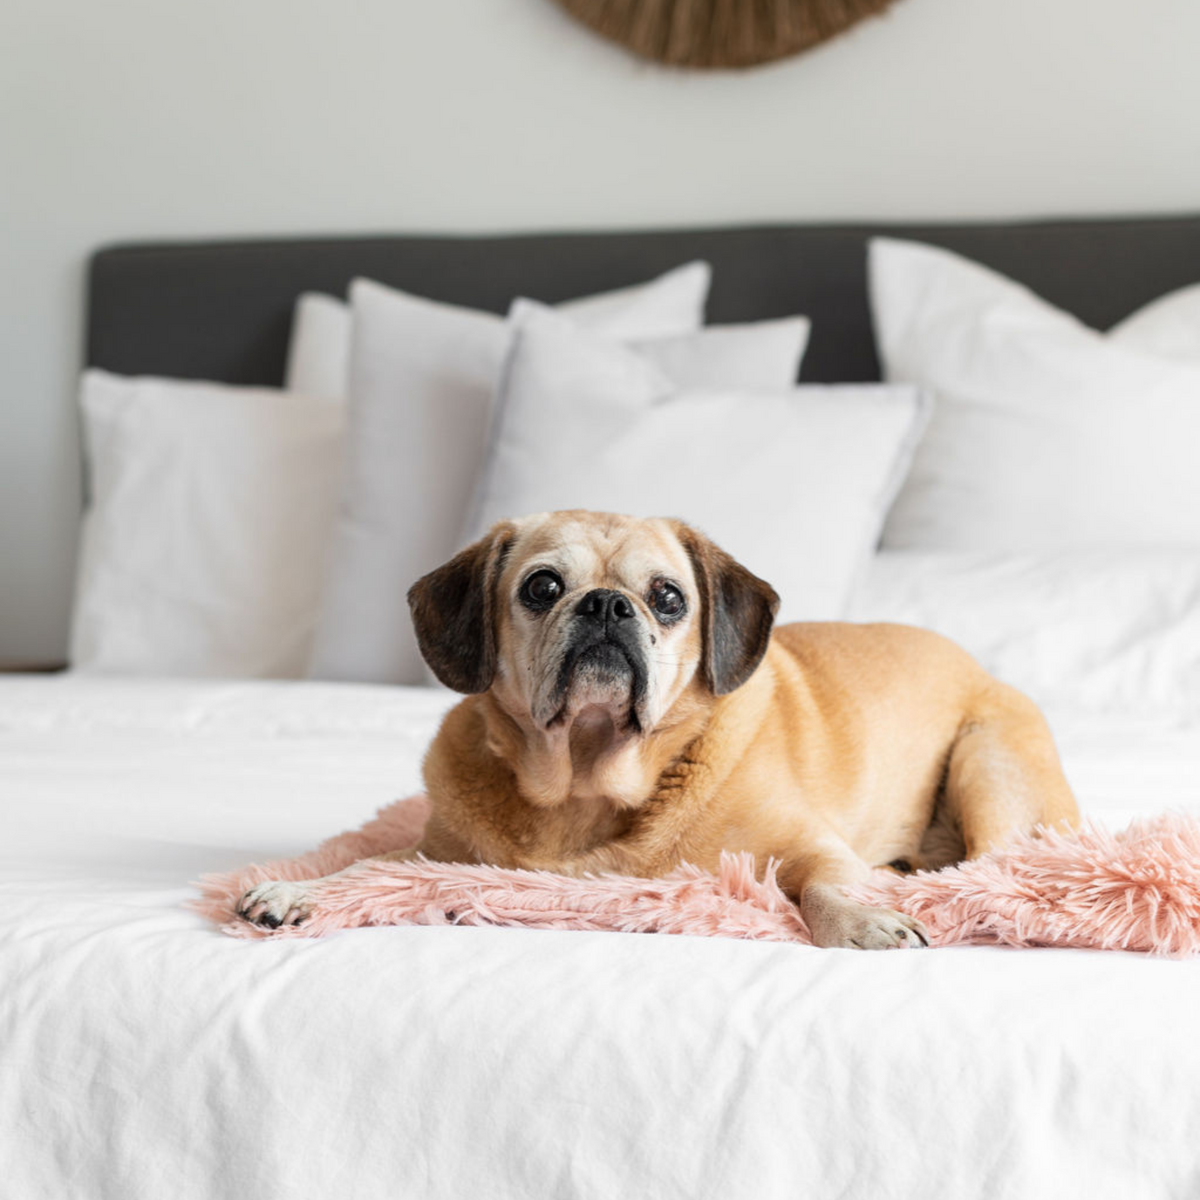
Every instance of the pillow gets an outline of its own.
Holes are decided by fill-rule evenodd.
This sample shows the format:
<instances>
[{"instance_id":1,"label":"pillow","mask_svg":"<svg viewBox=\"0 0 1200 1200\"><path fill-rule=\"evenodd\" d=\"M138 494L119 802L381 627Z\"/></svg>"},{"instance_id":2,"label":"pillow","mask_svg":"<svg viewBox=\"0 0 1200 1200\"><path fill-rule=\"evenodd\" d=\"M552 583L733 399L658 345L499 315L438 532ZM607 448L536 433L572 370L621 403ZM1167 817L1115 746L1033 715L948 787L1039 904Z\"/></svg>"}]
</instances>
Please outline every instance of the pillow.
<instances>
[{"instance_id":1,"label":"pillow","mask_svg":"<svg viewBox=\"0 0 1200 1200\"><path fill-rule=\"evenodd\" d=\"M1127 348L1151 354L1193 362L1200 362L1200 285L1194 285L1173 292L1145 306L1109 330L1108 336Z\"/></svg>"},{"instance_id":2,"label":"pillow","mask_svg":"<svg viewBox=\"0 0 1200 1200\"><path fill-rule=\"evenodd\" d=\"M613 339L657 338L692 332L703 324L705 307L711 283L711 268L707 262L697 260L680 266L646 283L559 303L555 308L583 326Z\"/></svg>"},{"instance_id":3,"label":"pillow","mask_svg":"<svg viewBox=\"0 0 1200 1200\"><path fill-rule=\"evenodd\" d=\"M768 390L786 388L796 382L810 333L810 322L802 316L749 323L708 326L691 333L649 340L641 339L628 342L678 386L696 388L730 387ZM526 301L518 301L509 314L519 321Z\"/></svg>"},{"instance_id":4,"label":"pillow","mask_svg":"<svg viewBox=\"0 0 1200 1200\"><path fill-rule=\"evenodd\" d=\"M869 275L877 344L887 380L917 383L935 393L934 415L885 529L884 544L892 548L994 552L1029 552L1075 547L1170 545L1200 547L1200 478L1193 448L1200 443L1200 365L1176 362L1134 350L1087 327L1001 275L944 250L911 242L877 239L870 244Z\"/></svg>"},{"instance_id":5,"label":"pillow","mask_svg":"<svg viewBox=\"0 0 1200 1200\"><path fill-rule=\"evenodd\" d=\"M681 389L641 353L586 334L551 312L533 311L521 322L503 377L493 449L467 536L469 541L501 518L546 510L584 508L646 516L677 516L698 527L781 592L781 620L840 617L855 577L874 546L886 511L923 425L925 407L915 388L874 386L794 387L770 391Z\"/></svg>"},{"instance_id":6,"label":"pillow","mask_svg":"<svg viewBox=\"0 0 1200 1200\"><path fill-rule=\"evenodd\" d=\"M1024 690L1041 704L1062 704L1079 708L1200 714L1200 556L1191 551L1143 550L1122 552L1086 551L1045 556L887 552L878 555L854 596L848 615L856 621L896 621L932 629L958 642L996 676Z\"/></svg>"},{"instance_id":7,"label":"pillow","mask_svg":"<svg viewBox=\"0 0 1200 1200\"><path fill-rule=\"evenodd\" d=\"M343 406L337 402L267 389L151 378L127 378L92 369L84 374L80 396L90 479L90 506L85 514L71 638L71 663L79 671L118 674L285 677L302 675L311 642L325 549L335 509L343 424Z\"/></svg>"},{"instance_id":8,"label":"pillow","mask_svg":"<svg viewBox=\"0 0 1200 1200\"><path fill-rule=\"evenodd\" d=\"M726 387L775 390L789 387L796 382L810 333L809 319L798 316L756 322L703 327L690 332L667 337L626 339L626 344L655 366L678 387L701 388ZM557 311L527 298L517 298L509 308L509 320L513 328L519 328L532 313L550 314Z\"/></svg>"},{"instance_id":9,"label":"pillow","mask_svg":"<svg viewBox=\"0 0 1200 1200\"><path fill-rule=\"evenodd\" d=\"M344 301L322 293L306 292L299 296L295 305L285 373L284 389L307 395L343 399L348 392L351 322L350 307Z\"/></svg>"},{"instance_id":10,"label":"pillow","mask_svg":"<svg viewBox=\"0 0 1200 1200\"><path fill-rule=\"evenodd\" d=\"M344 397L348 392L352 320L350 306L344 301L324 293L304 292L296 300L285 374L285 389L318 396ZM680 289L678 279L671 279L670 287L636 286L560 305L560 309L587 323L606 323L610 336L669 338L683 328L689 331L699 325L705 296L699 296L700 311L693 312L693 297L687 288L698 283L698 272L689 270ZM804 324L796 356L794 379L808 339L808 321L801 317L787 321L761 323L775 326L779 337L786 342L788 354L793 346L793 321ZM691 360L686 350L680 350L681 359ZM714 339L711 347L715 350L720 340ZM664 346L659 353L671 353ZM773 386L774 379L763 386Z\"/></svg>"},{"instance_id":11,"label":"pillow","mask_svg":"<svg viewBox=\"0 0 1200 1200\"><path fill-rule=\"evenodd\" d=\"M342 493L309 673L311 677L416 684L425 677L405 601L408 586L453 553L485 453L493 390L512 334L504 318L488 313L434 302L364 280L351 285L353 317L350 416ZM672 336L700 326L711 273L707 263L685 265L639 287L572 302L562 308L571 318L609 337Z\"/></svg>"}]
</instances>

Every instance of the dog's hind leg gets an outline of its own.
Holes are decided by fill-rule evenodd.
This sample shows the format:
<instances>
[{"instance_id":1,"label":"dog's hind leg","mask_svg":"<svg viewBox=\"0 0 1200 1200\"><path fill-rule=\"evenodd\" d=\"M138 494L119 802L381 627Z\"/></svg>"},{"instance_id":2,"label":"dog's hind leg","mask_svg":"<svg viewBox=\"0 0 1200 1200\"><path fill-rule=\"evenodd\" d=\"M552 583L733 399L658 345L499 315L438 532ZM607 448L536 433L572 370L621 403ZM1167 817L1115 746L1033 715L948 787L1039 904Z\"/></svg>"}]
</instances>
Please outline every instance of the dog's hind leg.
<instances>
[{"instance_id":1,"label":"dog's hind leg","mask_svg":"<svg viewBox=\"0 0 1200 1200\"><path fill-rule=\"evenodd\" d=\"M1033 830L1038 825L1072 828L1080 823L1078 808L1062 769L1051 731L1037 706L1019 691L997 683L989 688L967 715L951 750L945 782L944 802L948 818L961 833L967 858L973 858L1002 846L1016 834Z\"/></svg>"}]
</instances>

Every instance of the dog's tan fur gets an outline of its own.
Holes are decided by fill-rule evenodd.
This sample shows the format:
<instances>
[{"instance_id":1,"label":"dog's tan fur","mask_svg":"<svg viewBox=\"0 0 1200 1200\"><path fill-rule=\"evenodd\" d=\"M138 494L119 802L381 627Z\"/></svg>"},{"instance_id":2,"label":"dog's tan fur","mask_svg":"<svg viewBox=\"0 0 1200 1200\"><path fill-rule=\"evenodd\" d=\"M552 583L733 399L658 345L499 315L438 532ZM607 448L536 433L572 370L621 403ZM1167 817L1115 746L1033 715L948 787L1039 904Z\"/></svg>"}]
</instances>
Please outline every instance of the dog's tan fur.
<instances>
[{"instance_id":1,"label":"dog's tan fur","mask_svg":"<svg viewBox=\"0 0 1200 1200\"><path fill-rule=\"evenodd\" d=\"M423 652L444 681L472 694L448 714L427 756L424 775L434 809L418 852L436 860L478 862L572 873L609 871L652 878L686 862L713 869L722 850L749 850L760 865L779 860L779 877L820 945L878 947L916 945L924 936L919 923L898 913L852 904L841 891L878 865L933 867L988 851L1036 824L1075 824L1079 816L1044 719L1028 698L992 678L960 648L933 633L897 625L797 624L769 630L777 601L771 589L694 531L678 522L566 511L507 522L415 586L410 598ZM628 680L574 677L563 698L551 689L579 599L595 588L617 589L634 605L649 675L645 697L631 706ZM261 885L242 900L243 914L270 923L303 919L320 891L315 885ZM530 613L518 599L522 582L541 567L560 574L567 592L550 613ZM652 579L678 583L689 604L683 620L664 628L646 601Z\"/></svg>"}]
</instances>

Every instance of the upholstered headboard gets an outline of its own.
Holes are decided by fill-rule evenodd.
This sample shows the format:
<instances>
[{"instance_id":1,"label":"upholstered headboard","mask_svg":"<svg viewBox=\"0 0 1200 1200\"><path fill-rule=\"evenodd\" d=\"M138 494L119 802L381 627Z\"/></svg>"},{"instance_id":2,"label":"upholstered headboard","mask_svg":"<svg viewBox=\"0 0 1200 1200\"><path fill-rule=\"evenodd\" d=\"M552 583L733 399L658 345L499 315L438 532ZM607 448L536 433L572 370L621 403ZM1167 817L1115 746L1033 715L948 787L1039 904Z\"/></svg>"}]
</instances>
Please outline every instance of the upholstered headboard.
<instances>
[{"instance_id":1,"label":"upholstered headboard","mask_svg":"<svg viewBox=\"0 0 1200 1200\"><path fill-rule=\"evenodd\" d=\"M743 321L803 313L815 323L802 377L813 382L878 378L866 297L865 247L868 237L882 233L937 243L991 265L1102 330L1157 295L1200 279L1200 217L948 225L793 225L719 229L462 237L416 236L127 245L97 251L90 269L87 363L123 374L153 374L251 384L278 384L282 378L292 305L297 293L308 288L342 295L352 276L365 275L435 299L503 312L516 293L551 302L634 283L692 258L705 258L715 267L708 317L713 322Z\"/></svg>"}]
</instances>

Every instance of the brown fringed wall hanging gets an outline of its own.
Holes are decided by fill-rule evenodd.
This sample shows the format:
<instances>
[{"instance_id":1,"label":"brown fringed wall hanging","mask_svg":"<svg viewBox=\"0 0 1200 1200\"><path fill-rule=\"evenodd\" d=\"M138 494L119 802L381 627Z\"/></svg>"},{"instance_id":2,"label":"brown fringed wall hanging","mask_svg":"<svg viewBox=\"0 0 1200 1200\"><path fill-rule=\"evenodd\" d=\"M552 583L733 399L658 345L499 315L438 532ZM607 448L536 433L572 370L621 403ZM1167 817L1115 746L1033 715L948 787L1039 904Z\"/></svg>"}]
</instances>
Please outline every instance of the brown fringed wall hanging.
<instances>
[{"instance_id":1,"label":"brown fringed wall hanging","mask_svg":"<svg viewBox=\"0 0 1200 1200\"><path fill-rule=\"evenodd\" d=\"M741 68L761 64L799 53L830 38L866 17L882 12L895 0L556 0L566 10L600 34L624 46L638 55L675 66L701 68Z\"/></svg>"}]
</instances>

